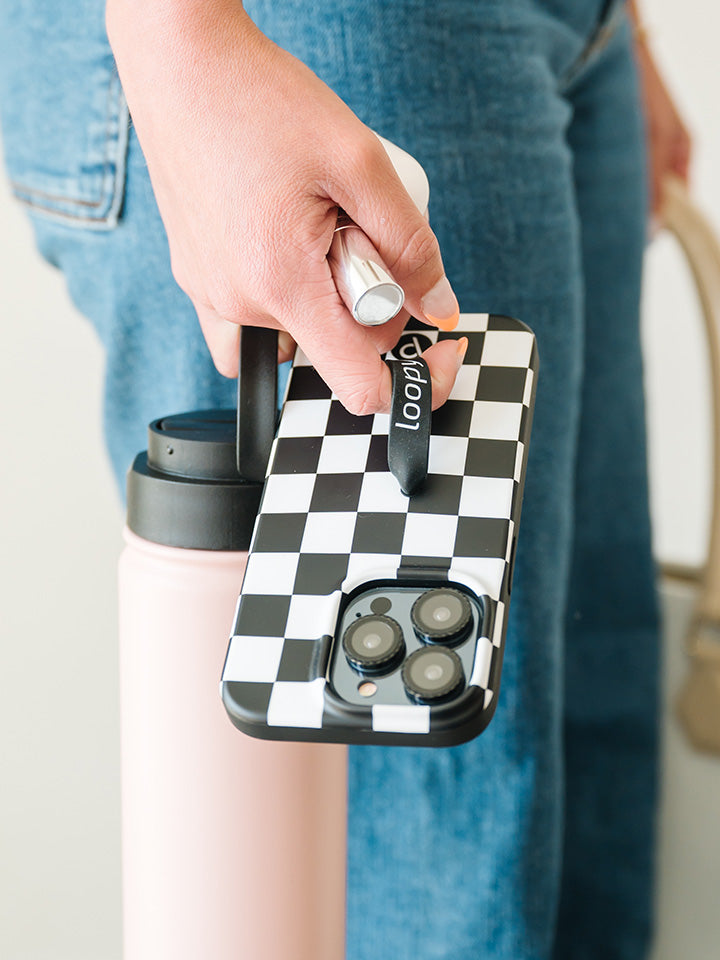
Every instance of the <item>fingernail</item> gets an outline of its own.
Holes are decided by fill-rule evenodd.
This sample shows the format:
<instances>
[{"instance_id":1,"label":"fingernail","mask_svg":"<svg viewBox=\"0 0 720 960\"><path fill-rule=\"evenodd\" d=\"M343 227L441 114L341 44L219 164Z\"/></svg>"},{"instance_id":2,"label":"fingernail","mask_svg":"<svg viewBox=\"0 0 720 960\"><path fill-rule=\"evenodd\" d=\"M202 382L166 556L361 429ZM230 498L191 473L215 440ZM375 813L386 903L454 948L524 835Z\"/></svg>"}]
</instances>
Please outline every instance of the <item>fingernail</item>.
<instances>
[{"instance_id":1,"label":"fingernail","mask_svg":"<svg viewBox=\"0 0 720 960\"><path fill-rule=\"evenodd\" d=\"M439 282L421 299L421 309L428 322L446 331L454 329L459 319L459 310L458 303L447 277L443 276Z\"/></svg>"},{"instance_id":2,"label":"fingernail","mask_svg":"<svg viewBox=\"0 0 720 960\"><path fill-rule=\"evenodd\" d=\"M468 346L469 342L467 337L461 337L457 342L457 347L458 369L462 365Z\"/></svg>"}]
</instances>

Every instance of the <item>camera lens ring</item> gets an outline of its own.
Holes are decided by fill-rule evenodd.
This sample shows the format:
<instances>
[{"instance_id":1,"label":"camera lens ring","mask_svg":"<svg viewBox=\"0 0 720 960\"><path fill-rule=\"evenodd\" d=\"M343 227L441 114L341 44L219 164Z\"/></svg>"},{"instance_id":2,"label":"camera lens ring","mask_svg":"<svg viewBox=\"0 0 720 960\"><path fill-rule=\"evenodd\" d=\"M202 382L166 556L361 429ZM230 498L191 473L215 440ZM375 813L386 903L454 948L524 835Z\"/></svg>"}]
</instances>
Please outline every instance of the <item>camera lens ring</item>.
<instances>
[{"instance_id":1,"label":"camera lens ring","mask_svg":"<svg viewBox=\"0 0 720 960\"><path fill-rule=\"evenodd\" d=\"M458 590L450 587L429 589L415 600L411 609L411 619L415 633L422 642L430 644L455 645L465 641L470 631L473 620L471 603L465 594Z\"/></svg>"},{"instance_id":2,"label":"camera lens ring","mask_svg":"<svg viewBox=\"0 0 720 960\"><path fill-rule=\"evenodd\" d=\"M405 643L402 629L399 623L391 617L378 614L371 614L354 620L346 629L342 638L342 648L348 662L352 668L363 675L387 673L394 669L405 655Z\"/></svg>"},{"instance_id":3,"label":"camera lens ring","mask_svg":"<svg viewBox=\"0 0 720 960\"><path fill-rule=\"evenodd\" d=\"M465 685L465 675L460 657L450 648L438 645L432 645L415 650L404 662L401 673L402 680L407 694L414 701L427 704L440 702L449 698Z\"/></svg>"}]
</instances>

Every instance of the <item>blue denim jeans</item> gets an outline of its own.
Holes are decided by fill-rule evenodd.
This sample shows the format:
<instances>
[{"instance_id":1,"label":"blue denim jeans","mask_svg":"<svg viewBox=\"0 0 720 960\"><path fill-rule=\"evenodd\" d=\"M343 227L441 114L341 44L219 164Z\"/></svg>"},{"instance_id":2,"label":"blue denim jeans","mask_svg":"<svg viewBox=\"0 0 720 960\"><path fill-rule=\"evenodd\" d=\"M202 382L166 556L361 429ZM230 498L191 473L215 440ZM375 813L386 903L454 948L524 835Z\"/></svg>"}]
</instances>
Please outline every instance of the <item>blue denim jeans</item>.
<instances>
[{"instance_id":1,"label":"blue denim jeans","mask_svg":"<svg viewBox=\"0 0 720 960\"><path fill-rule=\"evenodd\" d=\"M469 744L448 749L355 747L350 750L348 960L638 960L647 956L651 937L658 738L658 627L648 512L638 305L646 212L642 123L628 26L618 5L597 0L253 0L245 5L264 32L312 66L369 125L418 156L431 178L431 217L462 309L513 314L532 326L538 337L541 369L500 701L489 730ZM171 277L168 249L142 155L128 118L103 30L103 0L29 0L4 4L0 29L0 81L6 161L17 197L28 206L42 255L64 271L74 302L95 326L107 350L105 413L108 446L119 482L136 451L143 448L149 419L185 409L234 404L234 385L214 372L191 306Z\"/></svg>"}]
</instances>

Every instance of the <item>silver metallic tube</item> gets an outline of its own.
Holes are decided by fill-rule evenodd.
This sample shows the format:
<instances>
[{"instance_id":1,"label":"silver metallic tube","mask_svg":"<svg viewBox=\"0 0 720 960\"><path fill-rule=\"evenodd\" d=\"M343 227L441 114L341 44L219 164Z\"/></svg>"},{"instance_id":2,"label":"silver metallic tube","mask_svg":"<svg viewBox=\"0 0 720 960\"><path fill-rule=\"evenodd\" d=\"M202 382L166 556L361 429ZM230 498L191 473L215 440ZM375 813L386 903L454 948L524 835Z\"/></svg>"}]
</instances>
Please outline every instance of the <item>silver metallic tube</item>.
<instances>
[{"instance_id":1,"label":"silver metallic tube","mask_svg":"<svg viewBox=\"0 0 720 960\"><path fill-rule=\"evenodd\" d=\"M371 241L361 229L343 211L339 211L338 221L329 252L328 259L337 289L348 309L359 323L369 326L380 325L389 321L398 314L404 304L404 291L392 278Z\"/></svg>"}]
</instances>

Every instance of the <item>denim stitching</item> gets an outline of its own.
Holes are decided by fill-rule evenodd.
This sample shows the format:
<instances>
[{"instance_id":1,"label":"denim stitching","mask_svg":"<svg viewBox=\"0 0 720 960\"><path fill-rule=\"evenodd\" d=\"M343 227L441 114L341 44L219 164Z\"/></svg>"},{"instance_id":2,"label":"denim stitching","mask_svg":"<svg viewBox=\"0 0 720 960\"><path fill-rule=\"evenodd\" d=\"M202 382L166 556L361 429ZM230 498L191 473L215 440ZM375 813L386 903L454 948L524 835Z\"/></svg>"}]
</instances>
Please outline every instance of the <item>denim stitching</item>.
<instances>
[{"instance_id":1,"label":"denim stitching","mask_svg":"<svg viewBox=\"0 0 720 960\"><path fill-rule=\"evenodd\" d=\"M559 90L564 92L572 83L576 81L604 50L619 28L624 14L624 0L616 0L608 5L604 15L597 23L593 29L584 48L574 61L561 77L559 81Z\"/></svg>"},{"instance_id":2,"label":"denim stitching","mask_svg":"<svg viewBox=\"0 0 720 960\"><path fill-rule=\"evenodd\" d=\"M27 206L40 212L51 214L55 217L75 223L107 223L114 207L113 198L114 190L118 188L115 182L120 163L113 164L110 157L111 143L120 146L121 140L119 129L123 112L124 99L118 75L113 70L108 86L104 136L104 154L101 177L100 197L99 201L90 201L67 195L54 195L41 190L30 188L16 181L11 181L10 186L17 200ZM67 212L39 202L34 198L41 198L54 203L80 206L92 211L107 206L107 214L95 217ZM111 130L113 116L115 117L118 128L117 136L113 138ZM113 114L113 94L117 86L117 108ZM115 165L116 175L112 176L111 169Z\"/></svg>"}]
</instances>

